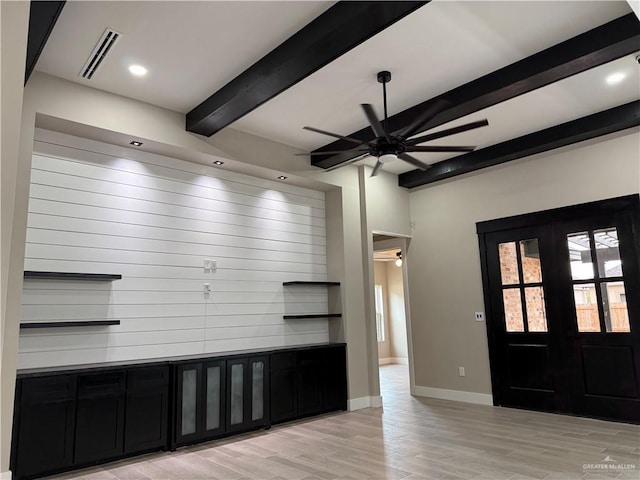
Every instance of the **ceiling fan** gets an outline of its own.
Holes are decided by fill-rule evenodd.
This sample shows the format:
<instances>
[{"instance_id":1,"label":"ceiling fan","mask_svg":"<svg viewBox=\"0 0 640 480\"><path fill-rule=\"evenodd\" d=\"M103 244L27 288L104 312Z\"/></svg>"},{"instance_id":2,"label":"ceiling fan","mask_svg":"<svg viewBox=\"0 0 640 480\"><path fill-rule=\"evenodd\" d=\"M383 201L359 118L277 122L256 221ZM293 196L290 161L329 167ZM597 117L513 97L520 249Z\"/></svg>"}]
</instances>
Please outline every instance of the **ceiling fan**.
<instances>
[{"instance_id":1,"label":"ceiling fan","mask_svg":"<svg viewBox=\"0 0 640 480\"><path fill-rule=\"evenodd\" d=\"M327 171L355 162L367 156L377 157L377 161L371 175L376 176L384 162L398 158L422 170L432 167L409 154L415 152L469 152L474 150L476 146L420 146L422 143L488 125L488 121L485 119L414 138L410 138L422 130L425 125L448 106L449 102L441 99L435 102L418 116L412 123L401 129L390 133L388 126L386 85L391 79L391 73L387 71L382 71L377 74L377 81L383 85L384 115L384 121L380 122L371 104L360 104L376 137L368 142L307 126L303 127L304 129L354 143L356 147L350 150L328 151L305 153L295 155L332 155L344 153L358 153L356 157L326 170Z\"/></svg>"}]
</instances>

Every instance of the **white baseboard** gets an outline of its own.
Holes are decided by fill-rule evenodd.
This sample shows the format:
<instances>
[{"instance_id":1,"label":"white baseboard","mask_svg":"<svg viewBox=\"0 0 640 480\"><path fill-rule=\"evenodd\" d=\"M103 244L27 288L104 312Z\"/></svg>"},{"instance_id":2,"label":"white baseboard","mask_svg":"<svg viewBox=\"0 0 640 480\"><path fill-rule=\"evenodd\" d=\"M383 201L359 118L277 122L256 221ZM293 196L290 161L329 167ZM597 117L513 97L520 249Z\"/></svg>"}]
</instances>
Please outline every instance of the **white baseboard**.
<instances>
[{"instance_id":1,"label":"white baseboard","mask_svg":"<svg viewBox=\"0 0 640 480\"><path fill-rule=\"evenodd\" d=\"M11 471L6 471L8 472L0 472L0 480L10 480L12 479L12 475Z\"/></svg>"},{"instance_id":2,"label":"white baseboard","mask_svg":"<svg viewBox=\"0 0 640 480\"><path fill-rule=\"evenodd\" d=\"M408 365L408 358L398 357L387 357L383 358L379 358L378 360L378 364L380 365L393 364L401 364Z\"/></svg>"},{"instance_id":3,"label":"white baseboard","mask_svg":"<svg viewBox=\"0 0 640 480\"><path fill-rule=\"evenodd\" d=\"M370 395L366 397L361 397L353 399L348 399L348 410L353 411L362 409L367 408L377 408L382 407L382 397L380 396L371 397Z\"/></svg>"},{"instance_id":4,"label":"white baseboard","mask_svg":"<svg viewBox=\"0 0 640 480\"><path fill-rule=\"evenodd\" d=\"M406 357L392 357L391 359L391 363L394 364L399 364L408 365L408 358Z\"/></svg>"},{"instance_id":5,"label":"white baseboard","mask_svg":"<svg viewBox=\"0 0 640 480\"><path fill-rule=\"evenodd\" d=\"M493 397L489 394L483 394L475 392L470 392L444 389L420 386L415 386L414 391L414 395L418 396L449 400L485 405L493 405Z\"/></svg>"}]
</instances>

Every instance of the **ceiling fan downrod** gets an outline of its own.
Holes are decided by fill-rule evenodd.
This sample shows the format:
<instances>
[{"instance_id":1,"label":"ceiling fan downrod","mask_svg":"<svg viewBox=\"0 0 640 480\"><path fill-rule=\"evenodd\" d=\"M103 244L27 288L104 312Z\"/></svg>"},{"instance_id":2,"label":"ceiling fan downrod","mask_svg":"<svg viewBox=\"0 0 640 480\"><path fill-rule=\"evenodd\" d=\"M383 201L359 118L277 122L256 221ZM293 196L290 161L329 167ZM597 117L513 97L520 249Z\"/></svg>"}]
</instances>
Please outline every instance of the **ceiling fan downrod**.
<instances>
[{"instance_id":1,"label":"ceiling fan downrod","mask_svg":"<svg viewBox=\"0 0 640 480\"><path fill-rule=\"evenodd\" d=\"M387 98L386 85L391 79L391 73L388 71L382 71L377 73L377 79L379 83L382 83L383 87L384 116L384 128L386 137L389 137L388 128L388 119L387 102Z\"/></svg>"}]
</instances>

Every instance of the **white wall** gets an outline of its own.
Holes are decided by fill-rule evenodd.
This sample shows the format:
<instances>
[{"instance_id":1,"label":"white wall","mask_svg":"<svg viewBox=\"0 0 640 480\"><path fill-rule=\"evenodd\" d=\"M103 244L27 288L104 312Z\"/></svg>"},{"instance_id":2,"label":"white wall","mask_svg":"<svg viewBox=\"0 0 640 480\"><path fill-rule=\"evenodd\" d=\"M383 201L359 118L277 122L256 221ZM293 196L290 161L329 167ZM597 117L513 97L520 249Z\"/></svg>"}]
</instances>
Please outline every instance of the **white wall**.
<instances>
[{"instance_id":1,"label":"white wall","mask_svg":"<svg viewBox=\"0 0 640 480\"><path fill-rule=\"evenodd\" d=\"M410 193L411 216L415 223L409 261L409 281L416 384L424 387L489 394L491 389L486 330L485 324L474 321L474 311L484 311L476 222L516 215L636 193L640 192L640 134L635 130L531 157L429 186ZM466 377L458 377L458 366L466 367Z\"/></svg>"},{"instance_id":2,"label":"white wall","mask_svg":"<svg viewBox=\"0 0 640 480\"><path fill-rule=\"evenodd\" d=\"M408 348L406 326L406 317L403 278L403 272L402 268L397 267L394 262L386 262L386 268L388 307L389 328L390 336L390 357L394 358L397 363L404 363L408 361Z\"/></svg>"},{"instance_id":3,"label":"white wall","mask_svg":"<svg viewBox=\"0 0 640 480\"><path fill-rule=\"evenodd\" d=\"M283 314L327 312L327 290L282 286L283 280L327 280L324 193L133 150L117 156L109 145L39 130L32 163L25 265L25 270L123 274L122 280L111 282L25 280L21 321L121 319L119 326L22 330L18 355L20 368L114 361L324 342L328 341L328 319L283 320ZM211 274L203 271L204 258L217 259L217 270ZM203 294L204 282L211 283L212 294Z\"/></svg>"}]
</instances>

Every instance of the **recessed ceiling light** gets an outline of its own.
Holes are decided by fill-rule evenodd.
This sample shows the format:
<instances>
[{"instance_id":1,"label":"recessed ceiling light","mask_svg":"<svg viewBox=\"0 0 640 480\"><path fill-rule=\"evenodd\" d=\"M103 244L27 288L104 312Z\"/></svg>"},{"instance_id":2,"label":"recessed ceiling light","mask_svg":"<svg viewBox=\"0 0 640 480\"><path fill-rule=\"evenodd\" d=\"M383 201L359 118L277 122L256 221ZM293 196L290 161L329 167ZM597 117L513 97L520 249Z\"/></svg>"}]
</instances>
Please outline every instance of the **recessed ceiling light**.
<instances>
[{"instance_id":1,"label":"recessed ceiling light","mask_svg":"<svg viewBox=\"0 0 640 480\"><path fill-rule=\"evenodd\" d=\"M213 165L217 165L219 166L224 164L224 162L222 161L215 161L214 160Z\"/></svg>"},{"instance_id":2,"label":"recessed ceiling light","mask_svg":"<svg viewBox=\"0 0 640 480\"><path fill-rule=\"evenodd\" d=\"M130 65L129 68L130 73L134 75L135 76L142 76L146 75L147 71L148 70L144 67L140 65Z\"/></svg>"},{"instance_id":3,"label":"recessed ceiling light","mask_svg":"<svg viewBox=\"0 0 640 480\"><path fill-rule=\"evenodd\" d=\"M131 141L130 144L131 145L138 147L143 145L143 142L137 141Z\"/></svg>"},{"instance_id":4,"label":"recessed ceiling light","mask_svg":"<svg viewBox=\"0 0 640 480\"><path fill-rule=\"evenodd\" d=\"M623 81L626 77L625 73L620 72L616 72L606 77L606 83L609 85L615 85Z\"/></svg>"},{"instance_id":5,"label":"recessed ceiling light","mask_svg":"<svg viewBox=\"0 0 640 480\"><path fill-rule=\"evenodd\" d=\"M289 177L283 176L278 176L277 178L280 180L285 180Z\"/></svg>"}]
</instances>

